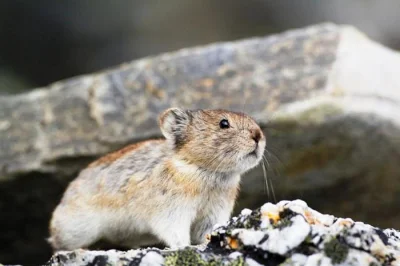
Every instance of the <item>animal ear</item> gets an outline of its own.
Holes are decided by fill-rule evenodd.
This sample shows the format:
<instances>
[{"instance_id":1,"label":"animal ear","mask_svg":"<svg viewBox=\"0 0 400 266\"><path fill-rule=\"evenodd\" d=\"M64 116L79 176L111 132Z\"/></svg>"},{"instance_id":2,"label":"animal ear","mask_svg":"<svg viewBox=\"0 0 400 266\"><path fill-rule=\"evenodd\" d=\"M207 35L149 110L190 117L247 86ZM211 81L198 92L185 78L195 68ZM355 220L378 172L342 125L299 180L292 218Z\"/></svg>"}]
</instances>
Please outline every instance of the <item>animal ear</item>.
<instances>
[{"instance_id":1,"label":"animal ear","mask_svg":"<svg viewBox=\"0 0 400 266\"><path fill-rule=\"evenodd\" d=\"M187 126L189 125L191 118L189 111L184 110L177 108L169 108L160 115L159 121L161 130L166 139L172 141L176 144L182 143L185 138Z\"/></svg>"}]
</instances>

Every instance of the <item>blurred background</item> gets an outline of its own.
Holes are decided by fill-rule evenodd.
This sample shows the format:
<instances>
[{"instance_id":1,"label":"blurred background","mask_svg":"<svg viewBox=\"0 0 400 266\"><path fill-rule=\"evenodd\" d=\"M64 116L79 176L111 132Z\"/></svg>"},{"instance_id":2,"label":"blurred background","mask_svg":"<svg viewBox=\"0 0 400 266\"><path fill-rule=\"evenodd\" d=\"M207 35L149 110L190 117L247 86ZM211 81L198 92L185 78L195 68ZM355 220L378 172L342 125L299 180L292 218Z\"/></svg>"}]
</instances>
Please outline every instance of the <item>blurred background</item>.
<instances>
[{"instance_id":1,"label":"blurred background","mask_svg":"<svg viewBox=\"0 0 400 266\"><path fill-rule=\"evenodd\" d=\"M400 48L400 17L397 13L400 9L400 1L394 0L377 1L367 0L309 0L295 1L281 0L277 1L263 0L211 0L129 1L125 0L111 1L98 0L74 1L57 1L45 0L33 1L11 0L0 0L0 95L19 93L37 87L44 86L54 81L77 75L96 71L138 58L187 47L222 41L228 41L280 32L284 30L327 21L355 26L372 38L394 49Z\"/></svg>"},{"instance_id":2,"label":"blurred background","mask_svg":"<svg viewBox=\"0 0 400 266\"><path fill-rule=\"evenodd\" d=\"M139 58L188 47L238 39L267 35L322 22L333 22L339 24L351 24L367 34L371 38L393 49L400 49L400 17L397 13L400 9L400 0L377 1L367 0L309 0L295 1L281 0L277 1L261 0L210 0L128 1L124 0L112 1L97 0L65 1L41 0L33 1L11 0L0 0L0 97L25 92L65 78L97 71ZM66 184L59 184L53 179L39 179L43 174L31 175L16 186L10 183L0 187L0 225L2 229L0 245L0 263L22 263L26 265L35 265L45 262L52 254L42 235L47 235L47 225L54 203L47 206L39 202L41 198L59 198ZM27 208L31 209L29 221L21 220L19 213ZM32 191L28 196L25 192L35 183L43 187L40 192ZM42 224L42 228L32 229L31 224ZM21 196L14 198L13 193ZM11 198L16 200L10 203Z\"/></svg>"}]
</instances>

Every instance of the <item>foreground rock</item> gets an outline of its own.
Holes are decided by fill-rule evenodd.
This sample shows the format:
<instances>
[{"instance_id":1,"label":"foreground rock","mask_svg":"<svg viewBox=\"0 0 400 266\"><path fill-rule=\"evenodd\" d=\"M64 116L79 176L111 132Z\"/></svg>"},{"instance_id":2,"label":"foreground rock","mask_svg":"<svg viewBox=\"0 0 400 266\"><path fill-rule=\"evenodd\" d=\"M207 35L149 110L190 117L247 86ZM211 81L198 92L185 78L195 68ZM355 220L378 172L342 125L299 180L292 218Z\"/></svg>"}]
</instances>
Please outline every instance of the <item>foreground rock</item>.
<instances>
[{"instance_id":1,"label":"foreground rock","mask_svg":"<svg viewBox=\"0 0 400 266\"><path fill-rule=\"evenodd\" d=\"M0 262L17 263L22 256L24 263L42 263L52 254L45 240L48 235L47 227L51 212L57 203L66 185L82 167L100 155L129 143L160 135L156 119L160 111L172 105L187 108L224 108L247 112L258 120L268 138L266 157L270 163L268 178L273 181L276 197L288 199L300 198L308 202L316 209L342 217L349 217L382 227L400 227L400 138L400 55L372 41L352 27L323 24L270 36L188 49L131 62L110 70L64 80L26 94L0 98L0 213L8 218L0 219ZM259 207L268 198L264 188L263 171L260 167L246 175L243 179L238 209Z\"/></svg>"},{"instance_id":2,"label":"foreground rock","mask_svg":"<svg viewBox=\"0 0 400 266\"><path fill-rule=\"evenodd\" d=\"M297 266L306 265L312 266L322 265L326 266L333 265L400 265L400 232L393 229L382 229L360 222L355 222L351 219L337 218L331 215L324 215L308 207L304 201L296 200L294 201L282 201L277 204L266 203L262 207L255 210L244 209L238 217L234 217L225 225L217 225L211 235L209 245L204 249L194 247L178 250L160 250L156 249L132 250L127 252L109 251L89 251L79 250L71 252L60 252L53 256L46 265L142 265L275 265Z\"/></svg>"}]
</instances>

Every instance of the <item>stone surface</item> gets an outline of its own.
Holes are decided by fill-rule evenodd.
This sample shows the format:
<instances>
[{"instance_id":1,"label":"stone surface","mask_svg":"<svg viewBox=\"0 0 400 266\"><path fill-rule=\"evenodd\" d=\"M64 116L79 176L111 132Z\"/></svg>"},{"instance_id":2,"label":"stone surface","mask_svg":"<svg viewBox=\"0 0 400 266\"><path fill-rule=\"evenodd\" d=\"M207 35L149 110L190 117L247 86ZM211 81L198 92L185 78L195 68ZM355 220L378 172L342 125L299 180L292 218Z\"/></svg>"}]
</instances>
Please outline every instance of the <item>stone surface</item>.
<instances>
[{"instance_id":1,"label":"stone surface","mask_svg":"<svg viewBox=\"0 0 400 266\"><path fill-rule=\"evenodd\" d=\"M308 98L319 92L323 92L336 54L341 28L330 24L326 24L295 31L291 31L280 35L182 50L177 52L140 60L100 73L72 78L26 94L0 98L0 177L5 179L14 174L30 172L36 170L60 174L83 167L78 162L65 168L63 158L75 159L86 156L97 156L129 142L136 141L161 134L156 121L159 113L169 106L178 106L184 108L222 108L245 111L250 114L269 116L270 112L285 104Z\"/></svg>"},{"instance_id":2,"label":"stone surface","mask_svg":"<svg viewBox=\"0 0 400 266\"><path fill-rule=\"evenodd\" d=\"M209 243L205 248L193 247L176 250L163 250L155 249L133 250L125 252L119 252L115 250L103 251L88 251L80 250L56 253L46 265L50 266L73 265L79 266L92 265L271 265L299 266L306 265L310 266L353 265L400 265L400 232L393 229L382 229L360 222L356 222L348 218L338 218L331 215L322 214L308 207L304 201L297 200L293 201L282 201L276 204L267 203L253 211L244 209L238 217L234 217L224 225L216 225L214 230L211 234Z\"/></svg>"},{"instance_id":3,"label":"stone surface","mask_svg":"<svg viewBox=\"0 0 400 266\"><path fill-rule=\"evenodd\" d=\"M266 165L269 184L267 191L261 166L244 176L237 210L256 207L268 200L273 201L272 182L277 200L300 198L307 201L312 207L334 215L348 217L383 227L400 227L400 127L400 79L397 74L400 67L400 54L372 41L352 27L323 24L271 36L194 48L142 59L106 71L64 80L26 94L0 98L0 211L6 219L0 219L0 226L7 233L0 233L0 262L17 263L21 250L27 253L22 258L28 262L41 263L51 252L45 240L50 212L58 202L66 185L82 167L98 156L132 142L160 135L156 118L163 109L172 106L187 108L224 108L249 113L260 123L267 137Z\"/></svg>"}]
</instances>

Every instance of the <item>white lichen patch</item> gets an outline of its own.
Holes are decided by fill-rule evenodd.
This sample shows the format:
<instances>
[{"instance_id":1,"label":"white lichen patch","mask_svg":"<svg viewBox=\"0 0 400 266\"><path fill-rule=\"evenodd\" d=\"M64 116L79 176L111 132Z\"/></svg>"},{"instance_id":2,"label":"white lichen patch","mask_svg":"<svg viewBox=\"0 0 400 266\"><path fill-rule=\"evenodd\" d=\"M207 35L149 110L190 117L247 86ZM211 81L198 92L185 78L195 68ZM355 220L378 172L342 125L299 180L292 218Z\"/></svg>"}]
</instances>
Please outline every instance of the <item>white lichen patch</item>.
<instances>
[{"instance_id":1,"label":"white lichen patch","mask_svg":"<svg viewBox=\"0 0 400 266\"><path fill-rule=\"evenodd\" d=\"M275 205L271 203L265 203L261 208L261 213L263 220L262 218L261 224L261 228L267 228L269 227L278 220L279 220L279 214L280 210L278 205Z\"/></svg>"},{"instance_id":2,"label":"white lichen patch","mask_svg":"<svg viewBox=\"0 0 400 266\"><path fill-rule=\"evenodd\" d=\"M258 259L262 253L265 261L272 259L286 265L373 265L400 265L400 234L397 230L391 229L382 230L373 226L360 222L356 222L349 218L337 218L331 215L325 215L307 206L306 202L299 200L293 201L282 201L276 204L267 203L257 210L249 211L245 209L239 216L232 219L224 226L218 228L212 234L210 246L214 243L222 247L235 250L234 254L239 251L248 257L252 249Z\"/></svg>"},{"instance_id":3,"label":"white lichen patch","mask_svg":"<svg viewBox=\"0 0 400 266\"><path fill-rule=\"evenodd\" d=\"M310 232L310 225L306 223L303 217L299 216L295 216L290 219L291 225L283 228L279 228L271 230L268 238L266 241L259 245L261 249L268 251L272 253L276 253L282 255L286 254L289 251L301 244L306 238Z\"/></svg>"},{"instance_id":4,"label":"white lichen patch","mask_svg":"<svg viewBox=\"0 0 400 266\"><path fill-rule=\"evenodd\" d=\"M232 231L232 236L236 237L241 240L242 244L246 246L257 246L260 242L266 235L265 233L261 231L257 231L244 229L236 229Z\"/></svg>"},{"instance_id":5,"label":"white lichen patch","mask_svg":"<svg viewBox=\"0 0 400 266\"><path fill-rule=\"evenodd\" d=\"M305 218L309 224L313 224L330 225L334 222L335 217L331 215L328 215L322 214L316 211L309 207L308 207L307 203L301 200L296 200L292 201L281 201L275 205L279 207L279 211L281 211L286 208L286 209L290 209L292 211L300 214L305 217Z\"/></svg>"},{"instance_id":6,"label":"white lichen patch","mask_svg":"<svg viewBox=\"0 0 400 266\"><path fill-rule=\"evenodd\" d=\"M153 266L164 265L164 257L159 253L154 251L150 251L146 253L142 259L141 258L140 266Z\"/></svg>"},{"instance_id":7,"label":"white lichen patch","mask_svg":"<svg viewBox=\"0 0 400 266\"><path fill-rule=\"evenodd\" d=\"M241 211L241 215L245 215L246 216L251 214L252 212L252 210L246 208Z\"/></svg>"},{"instance_id":8,"label":"white lichen patch","mask_svg":"<svg viewBox=\"0 0 400 266\"><path fill-rule=\"evenodd\" d=\"M237 237L244 245L249 246L253 246L269 252L278 254L283 255L298 245L303 242L308 235L310 231L310 226L305 221L303 217L299 216L295 216L288 221L292 224L291 225L283 228L279 228L273 229L267 232L261 231L257 231L246 229L237 229L232 232L232 235Z\"/></svg>"},{"instance_id":9,"label":"white lichen patch","mask_svg":"<svg viewBox=\"0 0 400 266\"><path fill-rule=\"evenodd\" d=\"M245 265L252 266L261 266L264 264L261 264L254 260L250 258L246 258L245 263L247 264Z\"/></svg>"},{"instance_id":10,"label":"white lichen patch","mask_svg":"<svg viewBox=\"0 0 400 266\"><path fill-rule=\"evenodd\" d=\"M236 259L243 256L244 255L240 252L236 251L230 254L229 255L228 257L232 259Z\"/></svg>"},{"instance_id":11,"label":"white lichen patch","mask_svg":"<svg viewBox=\"0 0 400 266\"><path fill-rule=\"evenodd\" d=\"M395 230L396 229L389 228L391 229L386 229L383 231L388 237L388 241L389 245L393 246L396 250L400 251L400 232Z\"/></svg>"}]
</instances>

